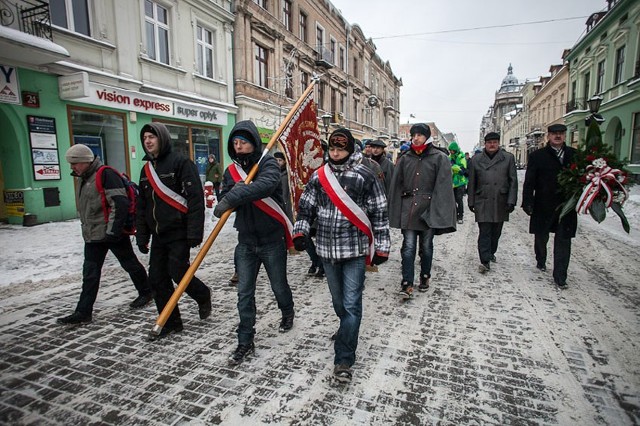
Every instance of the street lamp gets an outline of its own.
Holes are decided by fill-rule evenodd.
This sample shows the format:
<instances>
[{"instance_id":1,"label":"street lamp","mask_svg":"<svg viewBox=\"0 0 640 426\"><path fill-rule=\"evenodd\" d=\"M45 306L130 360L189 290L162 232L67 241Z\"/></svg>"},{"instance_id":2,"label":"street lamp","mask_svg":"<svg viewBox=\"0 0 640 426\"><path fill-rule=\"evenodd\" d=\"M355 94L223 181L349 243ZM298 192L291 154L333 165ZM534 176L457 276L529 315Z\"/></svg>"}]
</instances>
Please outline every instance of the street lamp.
<instances>
[{"instance_id":1,"label":"street lamp","mask_svg":"<svg viewBox=\"0 0 640 426\"><path fill-rule=\"evenodd\" d=\"M591 115L585 119L585 123L587 127L590 125L592 118L598 125L601 123L605 121L605 120L598 112L603 100L603 96L595 95L587 101Z\"/></svg>"},{"instance_id":2,"label":"street lamp","mask_svg":"<svg viewBox=\"0 0 640 426\"><path fill-rule=\"evenodd\" d=\"M325 114L321 116L325 134L325 138L328 142L328 131L332 116L329 114Z\"/></svg>"}]
</instances>

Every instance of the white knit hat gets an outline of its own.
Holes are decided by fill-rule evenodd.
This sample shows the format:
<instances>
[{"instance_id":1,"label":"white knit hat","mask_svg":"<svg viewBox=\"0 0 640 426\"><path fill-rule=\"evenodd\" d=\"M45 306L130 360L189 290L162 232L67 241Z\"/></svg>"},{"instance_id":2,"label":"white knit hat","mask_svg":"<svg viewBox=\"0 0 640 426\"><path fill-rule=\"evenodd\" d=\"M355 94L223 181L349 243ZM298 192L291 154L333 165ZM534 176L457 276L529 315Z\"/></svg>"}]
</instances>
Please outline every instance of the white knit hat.
<instances>
[{"instance_id":1,"label":"white knit hat","mask_svg":"<svg viewBox=\"0 0 640 426\"><path fill-rule=\"evenodd\" d=\"M71 146L66 153L66 161L71 164L89 162L93 162L94 158L93 152L90 148L85 145L81 144L76 144Z\"/></svg>"}]
</instances>

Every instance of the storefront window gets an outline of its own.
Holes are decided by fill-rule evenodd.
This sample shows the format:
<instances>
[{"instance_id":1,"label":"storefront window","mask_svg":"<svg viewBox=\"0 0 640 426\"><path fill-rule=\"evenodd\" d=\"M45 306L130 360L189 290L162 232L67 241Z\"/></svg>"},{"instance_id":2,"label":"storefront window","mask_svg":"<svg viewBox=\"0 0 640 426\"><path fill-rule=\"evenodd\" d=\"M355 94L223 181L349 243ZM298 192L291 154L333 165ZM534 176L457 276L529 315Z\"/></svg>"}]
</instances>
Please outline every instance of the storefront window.
<instances>
[{"instance_id":1,"label":"storefront window","mask_svg":"<svg viewBox=\"0 0 640 426\"><path fill-rule=\"evenodd\" d=\"M107 164L123 172L130 173L128 165L126 134L124 123L125 118L124 114L95 110L86 109L75 107L69 107L70 124L72 139L72 144L84 144L90 147L96 156L99 156L104 164Z\"/></svg>"},{"instance_id":2,"label":"storefront window","mask_svg":"<svg viewBox=\"0 0 640 426\"><path fill-rule=\"evenodd\" d=\"M164 123L168 129L170 133L172 141L172 151L179 152L183 155L193 160L197 166L202 182L204 182L206 171L208 155L212 153L221 164L222 158L220 150L220 129L207 127L194 126L180 123ZM189 145L193 145L192 149Z\"/></svg>"}]
</instances>

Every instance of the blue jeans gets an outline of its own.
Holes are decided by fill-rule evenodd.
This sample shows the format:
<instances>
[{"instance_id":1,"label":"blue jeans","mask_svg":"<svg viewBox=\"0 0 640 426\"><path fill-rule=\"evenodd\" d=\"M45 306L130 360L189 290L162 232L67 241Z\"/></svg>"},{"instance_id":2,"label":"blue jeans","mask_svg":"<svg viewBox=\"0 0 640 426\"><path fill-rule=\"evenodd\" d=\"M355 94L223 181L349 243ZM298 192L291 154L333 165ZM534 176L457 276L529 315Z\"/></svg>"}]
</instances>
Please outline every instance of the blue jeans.
<instances>
[{"instance_id":1,"label":"blue jeans","mask_svg":"<svg viewBox=\"0 0 640 426\"><path fill-rule=\"evenodd\" d=\"M351 366L355 363L355 354L358 342L359 330L362 317L362 296L364 287L365 271L365 256L334 263L323 260L324 269L332 299L334 310L340 321L340 325L334 345L335 354L334 359L334 365L343 364Z\"/></svg>"},{"instance_id":2,"label":"blue jeans","mask_svg":"<svg viewBox=\"0 0 640 426\"><path fill-rule=\"evenodd\" d=\"M294 315L294 304L291 290L287 281L286 269L287 255L284 239L279 241L259 245L243 243L238 243L235 250L234 258L238 275L238 282L237 286L238 300L237 305L240 322L237 330L239 344L248 344L252 342L255 334L256 309L255 300L256 281L260 267L263 263L279 308L282 312L283 317Z\"/></svg>"},{"instance_id":3,"label":"blue jeans","mask_svg":"<svg viewBox=\"0 0 640 426\"><path fill-rule=\"evenodd\" d=\"M402 229L403 241L401 249L402 267L402 281L413 285L414 281L414 269L418 238L420 241L421 252L420 271L421 276L431 277L431 271L433 256L433 243L434 233L433 229L421 231Z\"/></svg>"}]
</instances>

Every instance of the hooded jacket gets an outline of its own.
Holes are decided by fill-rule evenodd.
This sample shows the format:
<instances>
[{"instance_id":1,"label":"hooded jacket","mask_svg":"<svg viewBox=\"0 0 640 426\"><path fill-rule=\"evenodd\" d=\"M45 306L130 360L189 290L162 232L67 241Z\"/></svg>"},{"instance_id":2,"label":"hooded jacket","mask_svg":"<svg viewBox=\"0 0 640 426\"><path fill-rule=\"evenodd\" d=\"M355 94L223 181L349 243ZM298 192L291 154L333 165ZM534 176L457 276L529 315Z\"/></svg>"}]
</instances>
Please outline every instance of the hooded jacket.
<instances>
[{"instance_id":1,"label":"hooded jacket","mask_svg":"<svg viewBox=\"0 0 640 426\"><path fill-rule=\"evenodd\" d=\"M136 237L138 245L146 245L152 235L156 236L164 242L179 240L202 241L204 232L204 192L196 165L189 159L176 152L172 152L170 135L168 129L160 123L151 123L144 126L140 133L140 137L144 147L144 132L151 131L157 135L160 145L159 155L155 158L146 151L143 160L149 161L163 184L187 200L188 213L182 213L162 200L155 192L143 168L140 175L140 195L137 205L137 228Z\"/></svg>"},{"instance_id":2,"label":"hooded jacket","mask_svg":"<svg viewBox=\"0 0 640 426\"><path fill-rule=\"evenodd\" d=\"M253 166L258 163L259 167L256 175L249 185L237 184L230 175L229 167L225 170L220 192L220 199L226 200L231 208L235 208L236 214L234 225L238 232L238 241L247 244L261 244L278 241L286 236L282 224L255 206L253 202L270 196L284 211L283 193L281 182L281 173L279 165L273 156L269 154L262 157L263 146L258 131L254 123L248 120L237 122L228 138L228 151L230 158L248 174ZM237 155L232 141L239 133L251 142L254 147L253 153L241 156Z\"/></svg>"},{"instance_id":3,"label":"hooded jacket","mask_svg":"<svg viewBox=\"0 0 640 426\"><path fill-rule=\"evenodd\" d=\"M421 154L417 154L412 148L399 158L394 171L389 200L389 218L390 226L396 228L423 231L433 228L436 235L456 231L456 206L453 192L450 162L446 154L440 149L430 143Z\"/></svg>"},{"instance_id":4,"label":"hooded jacket","mask_svg":"<svg viewBox=\"0 0 640 426\"><path fill-rule=\"evenodd\" d=\"M458 142L453 141L448 147L450 152L449 157L451 163L453 180L453 187L455 188L466 185L468 182L467 166L468 167L466 159L464 155L461 151L457 143Z\"/></svg>"}]
</instances>

